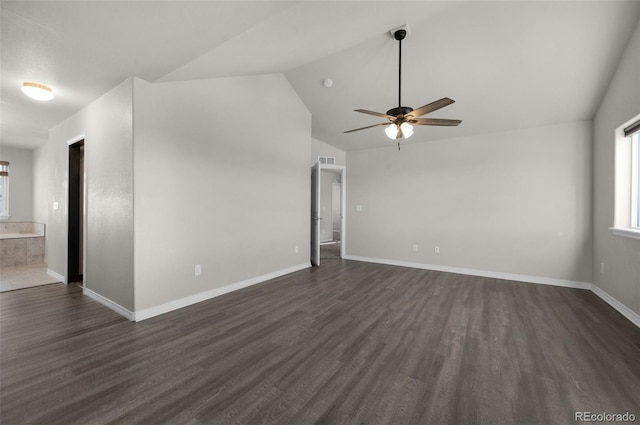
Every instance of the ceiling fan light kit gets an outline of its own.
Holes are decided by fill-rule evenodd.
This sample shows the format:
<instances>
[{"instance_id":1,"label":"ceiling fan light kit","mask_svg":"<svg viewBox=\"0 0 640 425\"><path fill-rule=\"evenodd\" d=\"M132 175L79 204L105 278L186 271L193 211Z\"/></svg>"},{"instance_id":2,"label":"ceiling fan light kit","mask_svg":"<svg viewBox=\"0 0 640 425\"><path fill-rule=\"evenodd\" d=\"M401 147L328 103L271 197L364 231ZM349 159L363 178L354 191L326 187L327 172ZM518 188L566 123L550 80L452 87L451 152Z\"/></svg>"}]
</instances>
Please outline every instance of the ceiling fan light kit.
<instances>
[{"instance_id":1,"label":"ceiling fan light kit","mask_svg":"<svg viewBox=\"0 0 640 425\"><path fill-rule=\"evenodd\" d=\"M407 122L403 122L399 127L396 123L391 123L385 130L386 135L391 139L395 139L404 138L406 139L412 136L414 131L413 126Z\"/></svg>"},{"instance_id":2,"label":"ceiling fan light kit","mask_svg":"<svg viewBox=\"0 0 640 425\"><path fill-rule=\"evenodd\" d=\"M412 125L453 126L457 126L463 121L459 120L419 118L428 113L438 110L455 102L454 100L446 97L430 103L414 110L412 107L402 106L401 97L402 45L402 40L407 37L408 26L404 26L390 31L394 38L399 43L398 90L398 106L387 111L386 114L362 109L357 109L354 111L385 118L389 121L356 129L346 131L343 133L348 133L379 126L386 125L385 134L391 139L398 140L398 148L400 149L399 139L412 137L414 130Z\"/></svg>"}]
</instances>

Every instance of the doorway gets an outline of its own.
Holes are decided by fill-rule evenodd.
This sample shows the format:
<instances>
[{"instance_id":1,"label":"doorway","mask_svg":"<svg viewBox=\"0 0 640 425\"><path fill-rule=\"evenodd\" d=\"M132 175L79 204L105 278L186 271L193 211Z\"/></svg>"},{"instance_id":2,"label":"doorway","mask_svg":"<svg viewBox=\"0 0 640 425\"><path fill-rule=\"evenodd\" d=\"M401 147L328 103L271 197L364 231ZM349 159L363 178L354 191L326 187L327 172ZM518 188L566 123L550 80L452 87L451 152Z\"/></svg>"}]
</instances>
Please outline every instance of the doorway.
<instances>
[{"instance_id":1,"label":"doorway","mask_svg":"<svg viewBox=\"0 0 640 425\"><path fill-rule=\"evenodd\" d=\"M312 187L311 224L311 264L319 267L321 259L339 259L345 256L345 236L346 222L345 218L346 184L345 179L346 175L345 167L318 163L313 166L311 179Z\"/></svg>"},{"instance_id":2,"label":"doorway","mask_svg":"<svg viewBox=\"0 0 640 425\"><path fill-rule=\"evenodd\" d=\"M67 283L78 283L82 284L84 275L83 265L84 261L83 255L84 247L84 218L85 214L84 207L85 203L84 198L84 139L73 144L69 145L69 172L68 201L68 244L67 267Z\"/></svg>"}]
</instances>

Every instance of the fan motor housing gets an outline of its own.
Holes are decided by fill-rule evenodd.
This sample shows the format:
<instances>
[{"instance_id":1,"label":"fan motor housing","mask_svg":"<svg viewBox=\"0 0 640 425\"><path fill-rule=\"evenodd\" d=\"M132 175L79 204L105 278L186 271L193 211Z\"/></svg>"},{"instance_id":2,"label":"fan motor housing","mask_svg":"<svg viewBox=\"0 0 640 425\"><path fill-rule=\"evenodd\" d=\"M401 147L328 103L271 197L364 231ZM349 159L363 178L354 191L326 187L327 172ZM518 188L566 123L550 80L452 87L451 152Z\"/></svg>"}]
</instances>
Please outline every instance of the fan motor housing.
<instances>
[{"instance_id":1,"label":"fan motor housing","mask_svg":"<svg viewBox=\"0 0 640 425\"><path fill-rule=\"evenodd\" d=\"M393 116L397 117L401 115L406 115L413 111L413 108L409 107L401 107L403 106L399 107L393 108L387 111L387 115Z\"/></svg>"}]
</instances>

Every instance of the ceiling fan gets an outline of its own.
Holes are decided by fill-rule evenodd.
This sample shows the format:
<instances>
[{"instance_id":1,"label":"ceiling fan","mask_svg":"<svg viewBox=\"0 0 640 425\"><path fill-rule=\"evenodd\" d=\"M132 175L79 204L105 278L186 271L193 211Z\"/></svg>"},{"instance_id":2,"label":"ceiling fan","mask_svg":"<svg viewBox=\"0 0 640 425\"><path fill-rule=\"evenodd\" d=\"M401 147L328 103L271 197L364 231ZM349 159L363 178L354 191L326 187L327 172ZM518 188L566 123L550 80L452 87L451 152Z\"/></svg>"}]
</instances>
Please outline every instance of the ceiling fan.
<instances>
[{"instance_id":1,"label":"ceiling fan","mask_svg":"<svg viewBox=\"0 0 640 425\"><path fill-rule=\"evenodd\" d=\"M419 118L428 113L433 112L454 103L455 101L447 97L435 101L414 110L412 107L401 106L401 76L402 40L407 36L407 31L401 28L393 32L394 37L399 43L399 62L398 101L398 107L388 110L386 114L362 109L357 109L354 111L388 119L388 121L364 127L346 131L343 133L349 133L374 127L387 125L385 132L389 138L394 139L409 138L413 133L413 125L450 126L458 126L462 120L427 118ZM400 150L400 145L398 140L398 147Z\"/></svg>"}]
</instances>

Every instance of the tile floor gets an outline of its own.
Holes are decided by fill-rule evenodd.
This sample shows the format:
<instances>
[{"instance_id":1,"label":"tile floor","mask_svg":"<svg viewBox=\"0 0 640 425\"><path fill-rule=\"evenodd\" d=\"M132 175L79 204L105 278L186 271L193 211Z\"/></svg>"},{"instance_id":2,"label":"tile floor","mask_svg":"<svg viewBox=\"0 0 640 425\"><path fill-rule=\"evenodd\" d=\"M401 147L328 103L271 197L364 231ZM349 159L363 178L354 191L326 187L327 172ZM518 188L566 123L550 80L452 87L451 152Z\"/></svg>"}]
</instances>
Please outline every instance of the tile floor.
<instances>
[{"instance_id":1,"label":"tile floor","mask_svg":"<svg viewBox=\"0 0 640 425\"><path fill-rule=\"evenodd\" d=\"M36 286L57 283L61 283L59 280L47 274L47 264L40 264L38 265L34 265L11 267L0 267L0 292L4 292Z\"/></svg>"}]
</instances>

